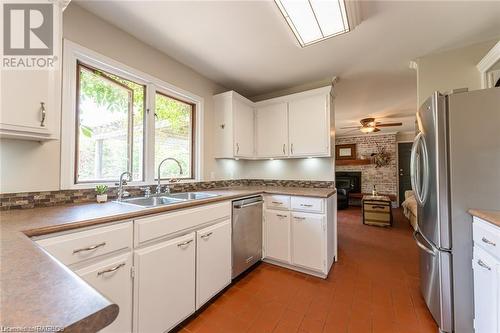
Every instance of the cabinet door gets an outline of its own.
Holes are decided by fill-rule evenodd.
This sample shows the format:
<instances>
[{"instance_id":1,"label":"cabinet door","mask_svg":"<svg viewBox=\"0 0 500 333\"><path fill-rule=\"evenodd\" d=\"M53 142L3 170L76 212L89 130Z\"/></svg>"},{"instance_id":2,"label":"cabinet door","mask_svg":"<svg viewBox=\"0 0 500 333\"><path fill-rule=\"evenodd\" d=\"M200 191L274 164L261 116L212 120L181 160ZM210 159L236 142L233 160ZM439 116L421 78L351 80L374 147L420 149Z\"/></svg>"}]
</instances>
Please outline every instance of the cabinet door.
<instances>
[{"instance_id":1,"label":"cabinet door","mask_svg":"<svg viewBox=\"0 0 500 333\"><path fill-rule=\"evenodd\" d=\"M282 157L288 155L288 126L287 103L280 103L261 107L256 109L256 151L258 157Z\"/></svg>"},{"instance_id":2,"label":"cabinet door","mask_svg":"<svg viewBox=\"0 0 500 333\"><path fill-rule=\"evenodd\" d=\"M53 69L27 70L2 70L0 74L0 136L39 140L58 138L56 128L59 120L60 104L60 61L57 61ZM60 31L62 27L62 12L58 5L54 5L53 14L53 20L54 28ZM59 59L63 59L60 55L61 43L58 39L53 42L55 55Z\"/></svg>"},{"instance_id":3,"label":"cabinet door","mask_svg":"<svg viewBox=\"0 0 500 333\"><path fill-rule=\"evenodd\" d=\"M196 259L197 263L196 278L197 290L196 294L197 302L197 309L224 288L231 283L231 221L227 220L217 224L197 231L197 254Z\"/></svg>"},{"instance_id":4,"label":"cabinet door","mask_svg":"<svg viewBox=\"0 0 500 333\"><path fill-rule=\"evenodd\" d=\"M476 333L484 333L499 332L500 307L499 306L499 286L500 274L499 270L500 264L496 259L481 248L475 244L474 249L473 263L474 279L474 308L475 306L474 324Z\"/></svg>"},{"instance_id":5,"label":"cabinet door","mask_svg":"<svg viewBox=\"0 0 500 333\"><path fill-rule=\"evenodd\" d=\"M158 333L170 330L195 311L195 232L187 235L141 249L135 251L134 259L136 268L136 275L134 283L135 311L134 331L142 333Z\"/></svg>"},{"instance_id":6,"label":"cabinet door","mask_svg":"<svg viewBox=\"0 0 500 333\"><path fill-rule=\"evenodd\" d=\"M132 279L131 275L132 259L132 253L130 252L125 254L104 260L96 264L76 270L76 273L97 290L110 300L119 306L119 314L113 323L99 332L113 333L132 332Z\"/></svg>"},{"instance_id":7,"label":"cabinet door","mask_svg":"<svg viewBox=\"0 0 500 333\"><path fill-rule=\"evenodd\" d=\"M285 262L290 263L290 216L289 212L267 210L265 213L265 229L266 235L265 256L268 258Z\"/></svg>"},{"instance_id":8,"label":"cabinet door","mask_svg":"<svg viewBox=\"0 0 500 333\"><path fill-rule=\"evenodd\" d=\"M324 215L315 214L299 213L293 212L291 220L292 230L292 263L295 265L314 270L324 272L326 264L325 257L325 234L326 230L325 225L325 219Z\"/></svg>"},{"instance_id":9,"label":"cabinet door","mask_svg":"<svg viewBox=\"0 0 500 333\"><path fill-rule=\"evenodd\" d=\"M234 135L234 156L245 157L254 157L254 112L253 108L242 101L238 97L233 97L233 111L234 121L233 125Z\"/></svg>"},{"instance_id":10,"label":"cabinet door","mask_svg":"<svg viewBox=\"0 0 500 333\"><path fill-rule=\"evenodd\" d=\"M328 95L315 95L292 101L289 102L289 127L290 149L290 156L306 156L329 155L329 141L330 135L329 130L328 107Z\"/></svg>"}]
</instances>

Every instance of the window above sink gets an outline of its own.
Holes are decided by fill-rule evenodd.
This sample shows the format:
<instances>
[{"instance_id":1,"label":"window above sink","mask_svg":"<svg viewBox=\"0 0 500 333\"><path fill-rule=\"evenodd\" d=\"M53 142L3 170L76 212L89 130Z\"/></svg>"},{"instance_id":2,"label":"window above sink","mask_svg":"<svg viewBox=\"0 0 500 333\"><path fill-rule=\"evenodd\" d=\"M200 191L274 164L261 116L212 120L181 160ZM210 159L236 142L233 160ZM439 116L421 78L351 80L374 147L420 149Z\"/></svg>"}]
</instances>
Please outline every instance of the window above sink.
<instances>
[{"instance_id":1,"label":"window above sink","mask_svg":"<svg viewBox=\"0 0 500 333\"><path fill-rule=\"evenodd\" d=\"M130 185L153 185L157 180L157 167L159 162L168 157L172 157L180 162L184 171L182 175L178 174L178 167L167 162L162 169L161 182L166 183L168 179L175 178L185 181L201 181L202 160L201 162L203 111L203 98L193 94L69 41L64 40L63 103L61 145L61 189L89 188L102 183L115 184L121 172L128 171L133 175Z\"/></svg>"}]
</instances>

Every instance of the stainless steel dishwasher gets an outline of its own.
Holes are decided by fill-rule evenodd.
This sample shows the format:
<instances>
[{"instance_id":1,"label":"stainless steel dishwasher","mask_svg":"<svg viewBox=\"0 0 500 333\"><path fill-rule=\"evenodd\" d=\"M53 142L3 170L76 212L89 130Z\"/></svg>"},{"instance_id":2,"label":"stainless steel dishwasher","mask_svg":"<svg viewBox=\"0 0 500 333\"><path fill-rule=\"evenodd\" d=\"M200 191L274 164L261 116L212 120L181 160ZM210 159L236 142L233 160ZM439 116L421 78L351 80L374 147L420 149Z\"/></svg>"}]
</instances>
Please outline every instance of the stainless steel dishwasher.
<instances>
[{"instance_id":1,"label":"stainless steel dishwasher","mask_svg":"<svg viewBox=\"0 0 500 333\"><path fill-rule=\"evenodd\" d=\"M233 279L262 259L262 228L263 200L261 196L255 196L233 202L232 213L232 277Z\"/></svg>"}]
</instances>

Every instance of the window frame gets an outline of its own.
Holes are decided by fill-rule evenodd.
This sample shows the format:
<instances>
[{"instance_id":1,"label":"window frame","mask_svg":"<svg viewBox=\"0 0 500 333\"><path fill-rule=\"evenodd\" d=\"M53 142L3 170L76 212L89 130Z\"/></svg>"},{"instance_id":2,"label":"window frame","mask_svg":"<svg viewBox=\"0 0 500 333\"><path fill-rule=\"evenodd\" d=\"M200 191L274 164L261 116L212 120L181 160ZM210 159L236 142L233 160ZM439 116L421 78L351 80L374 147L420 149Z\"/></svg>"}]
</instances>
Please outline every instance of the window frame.
<instances>
[{"instance_id":1,"label":"window frame","mask_svg":"<svg viewBox=\"0 0 500 333\"><path fill-rule=\"evenodd\" d=\"M77 59L76 66L76 77L75 126L74 130L75 132L75 156L74 179L74 184L84 184L88 183L92 184L101 183L113 183L119 181L119 174L116 179L100 180L94 180L78 181L79 161L79 144L80 132L78 128L80 111L79 105L80 99L80 78L81 80L80 68L83 68L88 71L103 72L103 79L122 87L132 92L132 102L133 100L133 89L119 82L114 81L105 71L87 64ZM133 111L133 101L130 110L129 108L127 127L127 152L129 156L127 167L129 172L133 173L133 161L134 137L133 128L134 124L133 120L134 116ZM144 111L143 132L143 153L145 149L145 142L144 138L146 131L145 121L147 93L145 85L136 82L117 75L116 76L143 86L144 90L143 113ZM141 181L145 180L144 176L145 162L143 157L142 164L142 172Z\"/></svg>"},{"instance_id":2,"label":"window frame","mask_svg":"<svg viewBox=\"0 0 500 333\"><path fill-rule=\"evenodd\" d=\"M196 164L195 157L196 159L195 153L197 144L196 139L195 131L196 127L196 104L191 102L186 101L176 97L171 96L161 90L157 89L155 92L155 100L157 94L161 95L168 98L173 99L182 103L191 105L192 109L191 114L191 177L181 177L175 178L181 180L196 180L195 173L195 162ZM160 178L160 181L165 181L171 178ZM158 182L158 177L154 176L154 181ZM156 166L153 172L156 173ZM156 110L156 104L155 106L155 112ZM157 120L154 118L155 122Z\"/></svg>"},{"instance_id":3,"label":"window frame","mask_svg":"<svg viewBox=\"0 0 500 333\"><path fill-rule=\"evenodd\" d=\"M180 178L180 182L191 182L203 180L203 135L204 99L197 95L105 56L64 38L63 43L63 67L62 77L63 81L61 123L61 164L60 175L61 189L83 189L92 188L99 184L106 184L111 187L115 186L115 181L76 182L76 136L77 116L76 112L77 94L77 62L104 72L132 81L145 87L143 158L143 180L128 182L133 186L153 185L157 183L155 179L154 143L155 135L154 112L150 112L155 109L155 96L157 92L169 97L194 106L192 114L194 118L192 129L192 161L191 165L192 171L192 178ZM169 183L166 179L160 179L161 184Z\"/></svg>"}]
</instances>

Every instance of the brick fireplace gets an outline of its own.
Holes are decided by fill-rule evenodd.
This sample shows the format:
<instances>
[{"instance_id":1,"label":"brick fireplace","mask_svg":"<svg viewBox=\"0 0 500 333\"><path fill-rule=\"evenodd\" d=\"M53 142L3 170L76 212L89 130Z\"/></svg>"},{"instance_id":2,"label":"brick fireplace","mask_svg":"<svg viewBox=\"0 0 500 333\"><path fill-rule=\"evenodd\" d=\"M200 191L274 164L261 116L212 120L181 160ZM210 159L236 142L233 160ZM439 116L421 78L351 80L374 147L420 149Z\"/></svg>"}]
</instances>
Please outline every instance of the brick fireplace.
<instances>
[{"instance_id":1,"label":"brick fireplace","mask_svg":"<svg viewBox=\"0 0 500 333\"><path fill-rule=\"evenodd\" d=\"M369 135L342 137L336 138L336 144L356 144L356 158L359 159L363 158L368 159L372 153L376 153L379 147L384 147L392 158L387 166L376 168L375 164L359 165L348 165L336 166L336 172L361 172L361 191L365 193L371 193L374 183L379 193L392 194L396 197L398 192L397 181L397 146L396 134L387 134L379 135Z\"/></svg>"}]
</instances>

